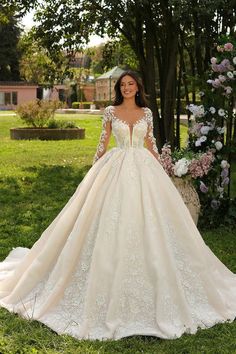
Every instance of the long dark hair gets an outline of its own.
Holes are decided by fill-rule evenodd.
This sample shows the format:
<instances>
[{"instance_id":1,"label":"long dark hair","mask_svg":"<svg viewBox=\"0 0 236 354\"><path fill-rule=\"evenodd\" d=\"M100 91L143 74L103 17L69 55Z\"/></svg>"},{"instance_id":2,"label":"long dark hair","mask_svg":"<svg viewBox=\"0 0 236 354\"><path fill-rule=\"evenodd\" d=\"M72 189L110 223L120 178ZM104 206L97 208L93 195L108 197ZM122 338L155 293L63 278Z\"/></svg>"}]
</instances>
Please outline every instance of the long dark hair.
<instances>
[{"instance_id":1,"label":"long dark hair","mask_svg":"<svg viewBox=\"0 0 236 354\"><path fill-rule=\"evenodd\" d=\"M127 75L132 77L136 82L138 87L138 91L136 95L135 96L135 100L136 104L140 107L146 107L149 105L148 104L145 92L144 93L144 88L140 77L139 77L137 73L131 70L128 70L123 72L117 81L114 87L115 93L115 98L113 102L113 105L116 106L120 105L123 101L123 97L121 93L120 87L121 85L121 81L123 77L127 76Z\"/></svg>"}]
</instances>

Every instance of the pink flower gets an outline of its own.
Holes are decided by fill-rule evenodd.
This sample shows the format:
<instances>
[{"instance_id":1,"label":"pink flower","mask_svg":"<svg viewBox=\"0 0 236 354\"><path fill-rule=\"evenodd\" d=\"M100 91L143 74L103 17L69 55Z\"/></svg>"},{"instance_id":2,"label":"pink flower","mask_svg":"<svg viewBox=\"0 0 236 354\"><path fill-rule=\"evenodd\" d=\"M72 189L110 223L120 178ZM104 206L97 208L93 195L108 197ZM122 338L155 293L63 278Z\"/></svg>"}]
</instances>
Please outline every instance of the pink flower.
<instances>
[{"instance_id":1,"label":"pink flower","mask_svg":"<svg viewBox=\"0 0 236 354\"><path fill-rule=\"evenodd\" d=\"M217 59L214 57L213 57L210 59L211 63L212 64L216 64L217 63Z\"/></svg>"},{"instance_id":2,"label":"pink flower","mask_svg":"<svg viewBox=\"0 0 236 354\"><path fill-rule=\"evenodd\" d=\"M200 183L200 191L203 193L207 193L208 192L208 188L201 180Z\"/></svg>"},{"instance_id":3,"label":"pink flower","mask_svg":"<svg viewBox=\"0 0 236 354\"><path fill-rule=\"evenodd\" d=\"M232 70L232 67L229 60L227 59L223 59L220 65L223 65L225 67L226 71L231 70Z\"/></svg>"},{"instance_id":4,"label":"pink flower","mask_svg":"<svg viewBox=\"0 0 236 354\"><path fill-rule=\"evenodd\" d=\"M201 177L207 174L211 168L212 166L212 164L215 158L212 151L208 151L208 152L203 154L200 158L201 159L193 159L190 164L189 167L189 171L192 177L196 179L197 177Z\"/></svg>"},{"instance_id":5,"label":"pink flower","mask_svg":"<svg viewBox=\"0 0 236 354\"><path fill-rule=\"evenodd\" d=\"M216 72L218 72L218 70L219 72L218 67L220 65L214 64L211 65L213 71ZM209 79L208 81L210 81Z\"/></svg>"},{"instance_id":6,"label":"pink flower","mask_svg":"<svg viewBox=\"0 0 236 354\"><path fill-rule=\"evenodd\" d=\"M224 178L228 177L228 172L229 174L228 169L229 168L224 168L221 173L221 177Z\"/></svg>"},{"instance_id":7,"label":"pink flower","mask_svg":"<svg viewBox=\"0 0 236 354\"><path fill-rule=\"evenodd\" d=\"M222 186L230 184L229 183L229 177L225 177L227 178L224 178L221 184Z\"/></svg>"},{"instance_id":8,"label":"pink flower","mask_svg":"<svg viewBox=\"0 0 236 354\"><path fill-rule=\"evenodd\" d=\"M172 161L171 152L171 150L169 146L164 146L161 150L160 160L161 164L165 171L169 176L173 176L174 174L174 165Z\"/></svg>"},{"instance_id":9,"label":"pink flower","mask_svg":"<svg viewBox=\"0 0 236 354\"><path fill-rule=\"evenodd\" d=\"M232 51L233 49L233 44L231 43L226 43L224 46L225 51Z\"/></svg>"},{"instance_id":10,"label":"pink flower","mask_svg":"<svg viewBox=\"0 0 236 354\"><path fill-rule=\"evenodd\" d=\"M215 88L217 88L221 86L221 81L219 79L215 79L212 83L212 86Z\"/></svg>"}]
</instances>

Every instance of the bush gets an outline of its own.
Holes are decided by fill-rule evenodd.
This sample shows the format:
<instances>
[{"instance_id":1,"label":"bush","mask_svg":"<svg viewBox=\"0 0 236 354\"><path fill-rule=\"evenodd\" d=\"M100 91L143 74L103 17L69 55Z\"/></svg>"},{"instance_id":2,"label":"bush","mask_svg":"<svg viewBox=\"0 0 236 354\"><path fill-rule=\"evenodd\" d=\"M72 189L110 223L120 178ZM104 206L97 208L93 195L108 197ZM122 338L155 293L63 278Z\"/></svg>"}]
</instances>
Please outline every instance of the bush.
<instances>
[{"instance_id":1,"label":"bush","mask_svg":"<svg viewBox=\"0 0 236 354\"><path fill-rule=\"evenodd\" d=\"M53 119L48 122L47 127L51 129L62 129L77 128L76 124L75 123L75 122L57 120Z\"/></svg>"},{"instance_id":2,"label":"bush","mask_svg":"<svg viewBox=\"0 0 236 354\"><path fill-rule=\"evenodd\" d=\"M83 108L84 109L89 109L91 104L93 104L93 102L89 102L85 101L86 102L72 102L72 108L75 109Z\"/></svg>"},{"instance_id":3,"label":"bush","mask_svg":"<svg viewBox=\"0 0 236 354\"><path fill-rule=\"evenodd\" d=\"M75 109L79 109L80 107L80 102L72 102L72 108Z\"/></svg>"},{"instance_id":4,"label":"bush","mask_svg":"<svg viewBox=\"0 0 236 354\"><path fill-rule=\"evenodd\" d=\"M63 104L62 102L54 100L53 101L41 100L35 100L23 104L19 106L16 110L19 116L28 126L33 127L42 127L46 126L48 122L54 118L55 111L59 108L62 108Z\"/></svg>"}]
</instances>

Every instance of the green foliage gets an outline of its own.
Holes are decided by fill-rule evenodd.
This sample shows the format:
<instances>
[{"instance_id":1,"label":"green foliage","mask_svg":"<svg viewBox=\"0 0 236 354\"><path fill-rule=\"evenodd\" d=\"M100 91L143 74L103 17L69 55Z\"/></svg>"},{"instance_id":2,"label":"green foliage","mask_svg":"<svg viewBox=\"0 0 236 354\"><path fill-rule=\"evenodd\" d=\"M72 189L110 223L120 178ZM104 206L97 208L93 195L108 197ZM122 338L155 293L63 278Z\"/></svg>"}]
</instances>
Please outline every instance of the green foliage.
<instances>
[{"instance_id":1,"label":"green foliage","mask_svg":"<svg viewBox=\"0 0 236 354\"><path fill-rule=\"evenodd\" d=\"M62 107L62 103L58 101L54 100L53 101L41 100L34 100L36 101L32 101L25 103L24 103L18 106L17 110L16 110L20 117L28 126L33 127L42 127L46 126L49 120L54 118L54 114L57 109Z\"/></svg>"},{"instance_id":2,"label":"green foliage","mask_svg":"<svg viewBox=\"0 0 236 354\"><path fill-rule=\"evenodd\" d=\"M95 61L91 63L94 71L101 74L116 66L118 66L126 70L130 69L138 71L139 66L137 57L124 36L120 35L118 38L111 40L104 44L98 49L101 53L99 60L100 61L96 61L96 56L94 56ZM96 52L96 49L93 50ZM93 55L90 56L93 58Z\"/></svg>"},{"instance_id":3,"label":"green foliage","mask_svg":"<svg viewBox=\"0 0 236 354\"><path fill-rule=\"evenodd\" d=\"M16 16L10 12L6 18L5 22L1 23L1 18L0 21L0 39L1 37L0 44L0 81L16 81L20 79L19 64L20 55L21 55L20 51L18 48L18 43L21 31L19 26L17 20Z\"/></svg>"},{"instance_id":4,"label":"green foliage","mask_svg":"<svg viewBox=\"0 0 236 354\"><path fill-rule=\"evenodd\" d=\"M47 128L54 129L62 129L77 128L76 123L71 121L67 121L51 119L47 124Z\"/></svg>"},{"instance_id":5,"label":"green foliage","mask_svg":"<svg viewBox=\"0 0 236 354\"><path fill-rule=\"evenodd\" d=\"M22 56L20 62L20 69L21 77L28 82L33 82L38 84L44 87L52 87L56 83L61 83L69 74L69 59L60 51L51 56L49 51L42 45L40 39L34 39L34 31L32 30L22 36L19 42L19 47L22 53Z\"/></svg>"},{"instance_id":6,"label":"green foliage","mask_svg":"<svg viewBox=\"0 0 236 354\"><path fill-rule=\"evenodd\" d=\"M81 102L72 102L72 108L77 109L81 108L85 109L89 109L91 104L93 104L93 102L89 102L85 101L83 103L83 101Z\"/></svg>"}]
</instances>

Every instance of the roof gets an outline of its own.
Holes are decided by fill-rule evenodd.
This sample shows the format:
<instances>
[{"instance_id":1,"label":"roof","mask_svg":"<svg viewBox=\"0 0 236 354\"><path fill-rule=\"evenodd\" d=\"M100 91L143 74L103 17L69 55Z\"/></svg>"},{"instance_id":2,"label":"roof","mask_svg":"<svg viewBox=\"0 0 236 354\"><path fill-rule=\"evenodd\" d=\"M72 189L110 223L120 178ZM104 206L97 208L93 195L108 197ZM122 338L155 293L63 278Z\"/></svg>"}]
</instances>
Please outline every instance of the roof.
<instances>
[{"instance_id":1,"label":"roof","mask_svg":"<svg viewBox=\"0 0 236 354\"><path fill-rule=\"evenodd\" d=\"M24 81L0 81L0 86L32 86L34 87L39 85L35 83L31 83Z\"/></svg>"},{"instance_id":2,"label":"roof","mask_svg":"<svg viewBox=\"0 0 236 354\"><path fill-rule=\"evenodd\" d=\"M110 70L97 78L96 80L105 79L109 79L111 77L116 79L120 77L120 75L125 71L117 66L116 66Z\"/></svg>"}]
</instances>

